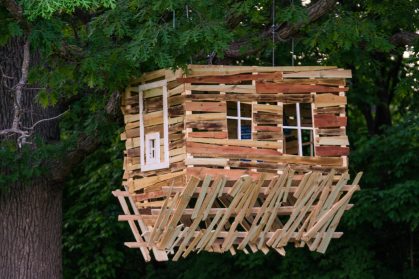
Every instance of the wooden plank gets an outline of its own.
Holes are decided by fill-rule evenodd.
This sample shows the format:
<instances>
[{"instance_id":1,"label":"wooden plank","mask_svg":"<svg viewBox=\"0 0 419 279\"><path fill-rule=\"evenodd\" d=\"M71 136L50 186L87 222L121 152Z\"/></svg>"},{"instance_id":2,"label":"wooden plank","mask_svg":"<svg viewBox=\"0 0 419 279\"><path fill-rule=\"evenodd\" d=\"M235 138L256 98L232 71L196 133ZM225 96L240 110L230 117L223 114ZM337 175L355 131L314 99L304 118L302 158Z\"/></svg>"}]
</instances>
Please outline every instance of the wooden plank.
<instances>
[{"instance_id":1,"label":"wooden plank","mask_svg":"<svg viewBox=\"0 0 419 279\"><path fill-rule=\"evenodd\" d=\"M256 82L256 93L260 94L265 93L299 93L322 92L343 92L348 91L348 88L343 88L331 86L315 85L290 84L271 83L260 82Z\"/></svg>"},{"instance_id":2,"label":"wooden plank","mask_svg":"<svg viewBox=\"0 0 419 279\"><path fill-rule=\"evenodd\" d=\"M315 149L315 154L318 156L345 156L349 155L349 147L331 146L316 146Z\"/></svg>"},{"instance_id":3,"label":"wooden plank","mask_svg":"<svg viewBox=\"0 0 419 279\"><path fill-rule=\"evenodd\" d=\"M228 164L228 159L222 158L195 158L191 157L193 158L186 158L185 160L185 164L188 165L196 165L215 166L227 166Z\"/></svg>"},{"instance_id":4,"label":"wooden plank","mask_svg":"<svg viewBox=\"0 0 419 279\"><path fill-rule=\"evenodd\" d=\"M139 91L144 91L160 87L167 85L167 81L165 80L160 80L162 81L157 81L148 83L141 85L138 87Z\"/></svg>"},{"instance_id":5,"label":"wooden plank","mask_svg":"<svg viewBox=\"0 0 419 279\"><path fill-rule=\"evenodd\" d=\"M145 73L139 78L132 81L131 84L140 83L140 82L144 82L155 79L160 78L166 77L165 76L165 69L161 69L154 71L146 73Z\"/></svg>"},{"instance_id":6,"label":"wooden plank","mask_svg":"<svg viewBox=\"0 0 419 279\"><path fill-rule=\"evenodd\" d=\"M289 79L284 79L280 81L276 80L275 82L277 83L286 84L304 84L317 85L336 86L345 86L346 84L345 79L339 78L341 79L323 79L319 78L313 79L307 79L297 78L299 79L291 78L287 78Z\"/></svg>"},{"instance_id":7,"label":"wooden plank","mask_svg":"<svg viewBox=\"0 0 419 279\"><path fill-rule=\"evenodd\" d=\"M226 132L212 132L208 131L210 132L191 132L187 134L188 138L208 138L221 139L225 139L228 137L228 133Z\"/></svg>"},{"instance_id":8,"label":"wooden plank","mask_svg":"<svg viewBox=\"0 0 419 279\"><path fill-rule=\"evenodd\" d=\"M254 112L260 111L264 112L268 112L273 113L282 114L282 108L281 106L273 105L258 104L254 104L252 108Z\"/></svg>"},{"instance_id":9,"label":"wooden plank","mask_svg":"<svg viewBox=\"0 0 419 279\"><path fill-rule=\"evenodd\" d=\"M194 219L198 216L198 213L204 200L204 198L206 194L212 178L211 176L206 176L203 181L201 186L201 190L199 194L198 198L194 207L194 211L193 212L191 218Z\"/></svg>"},{"instance_id":10,"label":"wooden plank","mask_svg":"<svg viewBox=\"0 0 419 279\"><path fill-rule=\"evenodd\" d=\"M291 155L283 155L279 152L272 150L260 150L244 147L215 146L204 144L189 142L186 143L188 153L194 153L198 156L230 158L265 160L263 161L291 164L302 164L328 166L341 166L343 162L342 157L315 157ZM341 143L340 139L332 138L340 143ZM327 138L324 137L319 139L321 140Z\"/></svg>"},{"instance_id":11,"label":"wooden plank","mask_svg":"<svg viewBox=\"0 0 419 279\"><path fill-rule=\"evenodd\" d=\"M329 211L322 216L316 223L313 227L312 227L304 234L303 239L303 240L307 241L314 236L321 227L331 218L332 218L337 211L349 201L355 191L359 190L359 187L355 186L351 188L351 190L346 193L342 198L331 207Z\"/></svg>"},{"instance_id":12,"label":"wooden plank","mask_svg":"<svg viewBox=\"0 0 419 279\"><path fill-rule=\"evenodd\" d=\"M273 73L258 73L257 75L251 74L246 74L224 75L202 76L194 77L178 78L177 80L184 83L221 83L225 84L234 83L238 83L242 81L251 80L282 80L282 72L275 72Z\"/></svg>"},{"instance_id":13,"label":"wooden plank","mask_svg":"<svg viewBox=\"0 0 419 279\"><path fill-rule=\"evenodd\" d=\"M264 141L239 140L231 139L222 139L200 138L189 138L188 137L187 142L204 143L214 145L236 146L243 147L253 147L271 149L277 149L281 148L282 144L276 142Z\"/></svg>"},{"instance_id":14,"label":"wooden plank","mask_svg":"<svg viewBox=\"0 0 419 279\"><path fill-rule=\"evenodd\" d=\"M310 71L306 71L291 73L284 73L284 78L352 78L351 70L335 69L337 70L328 70Z\"/></svg>"},{"instance_id":15,"label":"wooden plank","mask_svg":"<svg viewBox=\"0 0 419 279\"><path fill-rule=\"evenodd\" d=\"M187 122L206 121L221 120L225 120L227 115L225 114L227 113L202 113L200 114L190 114L185 116L185 121Z\"/></svg>"},{"instance_id":16,"label":"wooden plank","mask_svg":"<svg viewBox=\"0 0 419 279\"><path fill-rule=\"evenodd\" d=\"M293 206L282 206L277 208L273 208L273 211L277 214L281 216L284 216L289 215L294 211L295 207ZM213 216L217 214L219 211L224 212L226 211L226 208L211 208L209 211L209 216ZM183 215L188 216L192 215L193 211L193 208L187 208L183 211ZM261 211L261 207L253 207L251 210L251 214L257 214ZM151 209L151 213L154 215L160 214L161 210L162 209ZM350 210L353 206L353 204L348 204L345 208L345 210ZM314 205L313 205L308 208L308 212L314 211L315 207ZM230 215L235 216L236 214L237 213L233 213Z\"/></svg>"},{"instance_id":17,"label":"wooden plank","mask_svg":"<svg viewBox=\"0 0 419 279\"><path fill-rule=\"evenodd\" d=\"M316 114L318 115L314 115L314 127L319 128L337 127L346 126L347 124L347 117L335 116L337 115L329 114Z\"/></svg>"},{"instance_id":18,"label":"wooden plank","mask_svg":"<svg viewBox=\"0 0 419 279\"><path fill-rule=\"evenodd\" d=\"M185 86L186 90L197 91L214 92L223 92L240 93L244 93L255 94L256 90L255 86L251 85L192 85L186 84Z\"/></svg>"},{"instance_id":19,"label":"wooden plank","mask_svg":"<svg viewBox=\"0 0 419 279\"><path fill-rule=\"evenodd\" d=\"M185 109L186 111L205 112L226 112L226 105L225 103L217 102L185 102Z\"/></svg>"},{"instance_id":20,"label":"wooden plank","mask_svg":"<svg viewBox=\"0 0 419 279\"><path fill-rule=\"evenodd\" d=\"M212 144L205 144L189 141L187 141L186 144L187 149L187 153L195 154L216 154L221 155L225 154L226 156L230 155L234 155L243 156L243 158L249 158L249 156L258 160L257 156L261 156L259 159L262 159L263 155L270 155L279 156L283 154L275 150L261 149L255 149L250 147L232 146L216 146ZM254 142L250 142L247 144L253 144ZM196 140L194 139L187 139L190 140ZM216 138L214 141L218 141Z\"/></svg>"},{"instance_id":21,"label":"wooden plank","mask_svg":"<svg viewBox=\"0 0 419 279\"><path fill-rule=\"evenodd\" d=\"M328 128L324 129L316 129L316 133L320 136L342 136L346 135L346 130L343 128Z\"/></svg>"},{"instance_id":22,"label":"wooden plank","mask_svg":"<svg viewBox=\"0 0 419 279\"><path fill-rule=\"evenodd\" d=\"M314 97L314 102L317 108L322 107L338 106L347 104L347 100L346 96L340 96L333 94L316 94L315 99Z\"/></svg>"},{"instance_id":23,"label":"wooden plank","mask_svg":"<svg viewBox=\"0 0 419 279\"><path fill-rule=\"evenodd\" d=\"M142 194L134 194L132 195L133 199L135 202L139 202L151 199L159 198L163 197L167 197L167 193L163 191L157 191L153 192L150 192Z\"/></svg>"},{"instance_id":24,"label":"wooden plank","mask_svg":"<svg viewBox=\"0 0 419 279\"><path fill-rule=\"evenodd\" d=\"M134 180L134 187L135 191L142 189L157 183L160 182L170 179L178 177L185 174L184 170L179 172L171 173L156 176L141 178L143 179L138 179Z\"/></svg>"},{"instance_id":25,"label":"wooden plank","mask_svg":"<svg viewBox=\"0 0 419 279\"><path fill-rule=\"evenodd\" d=\"M200 167L190 167L186 169L186 173L189 177L189 175L200 177L202 179L207 175L215 176L219 175L223 175L224 176L229 180L236 180L238 179L244 175L248 175L254 179L258 179L261 175L263 173L257 173L253 171L247 170L225 169L219 169ZM275 176L275 174L270 174L271 177Z\"/></svg>"},{"instance_id":26,"label":"wooden plank","mask_svg":"<svg viewBox=\"0 0 419 279\"><path fill-rule=\"evenodd\" d=\"M285 72L316 71L332 69L338 68L334 66L281 66L277 67L257 66L238 66L216 65L188 65L189 71L187 75L189 77L201 76L216 75L231 75L244 73L265 72Z\"/></svg>"},{"instance_id":27,"label":"wooden plank","mask_svg":"<svg viewBox=\"0 0 419 279\"><path fill-rule=\"evenodd\" d=\"M321 145L349 145L349 141L347 136L332 136L328 137L321 137L317 139L318 144Z\"/></svg>"},{"instance_id":28,"label":"wooden plank","mask_svg":"<svg viewBox=\"0 0 419 279\"><path fill-rule=\"evenodd\" d=\"M201 121L189 122L185 123L185 127L187 128L203 130L212 131L216 131L225 130L226 128L226 121L222 121L218 120L216 121Z\"/></svg>"},{"instance_id":29,"label":"wooden plank","mask_svg":"<svg viewBox=\"0 0 419 279\"><path fill-rule=\"evenodd\" d=\"M254 127L255 132L256 131L267 132L280 132L282 135L282 127L272 126L258 126L260 125Z\"/></svg>"}]
</instances>

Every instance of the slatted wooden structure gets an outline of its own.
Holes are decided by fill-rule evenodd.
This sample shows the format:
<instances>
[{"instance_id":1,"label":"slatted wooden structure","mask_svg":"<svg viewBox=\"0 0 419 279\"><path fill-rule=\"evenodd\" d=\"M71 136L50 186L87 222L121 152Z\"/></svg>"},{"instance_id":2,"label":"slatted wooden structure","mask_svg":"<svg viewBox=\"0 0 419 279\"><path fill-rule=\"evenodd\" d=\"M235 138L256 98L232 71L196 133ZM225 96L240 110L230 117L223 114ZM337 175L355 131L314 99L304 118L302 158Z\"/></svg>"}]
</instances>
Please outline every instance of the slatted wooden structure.
<instances>
[{"instance_id":1,"label":"slatted wooden structure","mask_svg":"<svg viewBox=\"0 0 419 279\"><path fill-rule=\"evenodd\" d=\"M267 253L271 248L285 256L285 246L291 242L298 247L308 246L310 250L324 253L331 239L342 235L336 228L344 212L353 206L348 203L353 193L359 189L360 173L349 184L348 165L349 142L346 133L346 79L351 77L351 71L332 67L262 67L189 65L185 71L164 69L144 74L128 86L122 100L122 109L125 121L125 130L120 137L126 143L123 189L112 192L120 201L124 214L119 216L119 221L127 221L133 233L135 241L125 243L128 247L140 249L145 260L150 261L152 254L159 261L176 260L193 252L208 251L220 253L241 250L246 253L260 251Z\"/></svg>"}]
</instances>

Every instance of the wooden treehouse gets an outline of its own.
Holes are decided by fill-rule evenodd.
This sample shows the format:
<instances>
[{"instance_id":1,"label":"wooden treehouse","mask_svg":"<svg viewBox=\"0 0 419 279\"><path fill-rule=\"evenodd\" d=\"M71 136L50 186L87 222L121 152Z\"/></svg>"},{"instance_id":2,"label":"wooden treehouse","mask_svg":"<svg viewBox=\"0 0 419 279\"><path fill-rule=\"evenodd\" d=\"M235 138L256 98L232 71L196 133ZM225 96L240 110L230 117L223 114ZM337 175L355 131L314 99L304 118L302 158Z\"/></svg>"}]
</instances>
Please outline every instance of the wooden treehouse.
<instances>
[{"instance_id":1,"label":"wooden treehouse","mask_svg":"<svg viewBox=\"0 0 419 279\"><path fill-rule=\"evenodd\" d=\"M144 74L128 86L122 100L122 110L124 114L125 130L121 135L126 144L123 181L124 191L118 190L113 192L121 204L124 214L119 216L119 221L127 221L136 241L124 243L131 248L139 248L145 260L150 261L153 254L157 261L176 260L193 252L208 251L217 253L242 251L246 253L260 251L267 253L271 248L285 256L285 246L291 242L296 246L324 253L332 239L343 235L335 230L344 212L351 208L350 198L359 188L360 173L349 184L348 165L349 142L346 133L346 79L351 77L351 71L332 67L269 67L189 65L186 71L160 70Z\"/></svg>"}]
</instances>

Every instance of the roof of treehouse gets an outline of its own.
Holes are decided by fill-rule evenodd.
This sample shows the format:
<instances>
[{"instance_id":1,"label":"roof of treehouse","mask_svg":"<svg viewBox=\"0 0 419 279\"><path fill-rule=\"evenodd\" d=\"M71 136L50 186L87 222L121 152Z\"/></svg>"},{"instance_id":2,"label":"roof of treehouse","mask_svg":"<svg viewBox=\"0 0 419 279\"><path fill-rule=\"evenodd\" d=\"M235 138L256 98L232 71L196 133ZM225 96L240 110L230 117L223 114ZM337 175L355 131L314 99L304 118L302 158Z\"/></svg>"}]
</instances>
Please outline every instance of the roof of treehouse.
<instances>
[{"instance_id":1,"label":"roof of treehouse","mask_svg":"<svg viewBox=\"0 0 419 279\"><path fill-rule=\"evenodd\" d=\"M150 249L157 260L167 260L172 252L174 261L194 251L228 252L235 254L236 250L268 252L270 247L284 255L286 243L293 242L300 247L307 245L311 251L325 252L330 240L342 236L335 230L344 211L350 208L349 199L358 188L359 175L349 186L348 163L349 143L346 134L346 79L351 77L351 71L332 67L308 66L290 67L225 66L189 65L186 71L164 69L144 74L127 87L121 105L125 121L125 130L120 136L126 143L123 184L125 191L115 191L124 211L119 219L129 222L136 242L126 242L127 247L139 248L147 261L151 259Z\"/></svg>"}]
</instances>

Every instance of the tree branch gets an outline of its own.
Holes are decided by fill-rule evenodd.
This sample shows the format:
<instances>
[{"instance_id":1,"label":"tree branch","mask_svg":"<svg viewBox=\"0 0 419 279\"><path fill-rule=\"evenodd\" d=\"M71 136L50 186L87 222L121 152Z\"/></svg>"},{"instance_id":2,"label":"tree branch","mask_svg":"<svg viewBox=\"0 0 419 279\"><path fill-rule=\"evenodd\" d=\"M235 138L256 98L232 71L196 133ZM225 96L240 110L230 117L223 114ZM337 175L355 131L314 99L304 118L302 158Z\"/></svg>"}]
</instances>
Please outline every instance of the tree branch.
<instances>
[{"instance_id":1,"label":"tree branch","mask_svg":"<svg viewBox=\"0 0 419 279\"><path fill-rule=\"evenodd\" d=\"M22 7L15 1L13 0L1 0L1 2L7 10L13 17L21 26L24 29L25 33L29 33L30 29L30 25L28 21L24 18L23 13Z\"/></svg>"},{"instance_id":2,"label":"tree branch","mask_svg":"<svg viewBox=\"0 0 419 279\"><path fill-rule=\"evenodd\" d=\"M21 69L21 76L19 81L15 87L14 115L12 125L12 129L16 130L19 129L21 117L21 105L23 89L27 82L29 69L30 57L30 43L28 38L27 38L23 47L23 59Z\"/></svg>"},{"instance_id":3,"label":"tree branch","mask_svg":"<svg viewBox=\"0 0 419 279\"><path fill-rule=\"evenodd\" d=\"M68 152L63 159L58 162L53 162L54 166L54 170L52 178L55 182L60 182L64 180L72 170L76 166L89 154L93 152L100 146L100 142L96 134L90 135L82 134L79 138L76 147ZM106 114L109 120L115 120L120 113L119 107L121 94L117 91L114 91L111 95L105 107Z\"/></svg>"},{"instance_id":4,"label":"tree branch","mask_svg":"<svg viewBox=\"0 0 419 279\"><path fill-rule=\"evenodd\" d=\"M291 24L285 22L277 24L273 28L276 34L276 39L281 42L288 39L297 33L300 29L309 24L317 20L332 10L335 5L336 0L319 0L307 8L308 20ZM231 43L229 49L225 51L225 56L229 58L237 58L242 56L255 54L265 47L266 43L262 45L257 48L250 48L245 51L240 51L243 47L251 43L250 39L241 39L243 40L238 40ZM272 37L272 27L271 27L262 32L259 41L265 42L264 41L268 42L267 38Z\"/></svg>"},{"instance_id":5,"label":"tree branch","mask_svg":"<svg viewBox=\"0 0 419 279\"><path fill-rule=\"evenodd\" d=\"M409 32L403 31L401 32L395 33L395 34L391 36L389 40L393 45L398 46L412 45L415 41L419 39L419 34L413 32Z\"/></svg>"}]
</instances>

